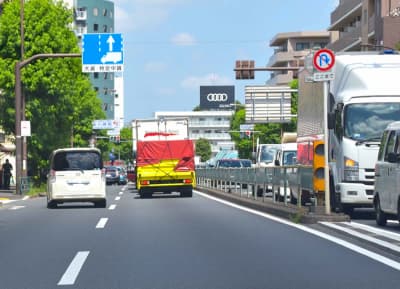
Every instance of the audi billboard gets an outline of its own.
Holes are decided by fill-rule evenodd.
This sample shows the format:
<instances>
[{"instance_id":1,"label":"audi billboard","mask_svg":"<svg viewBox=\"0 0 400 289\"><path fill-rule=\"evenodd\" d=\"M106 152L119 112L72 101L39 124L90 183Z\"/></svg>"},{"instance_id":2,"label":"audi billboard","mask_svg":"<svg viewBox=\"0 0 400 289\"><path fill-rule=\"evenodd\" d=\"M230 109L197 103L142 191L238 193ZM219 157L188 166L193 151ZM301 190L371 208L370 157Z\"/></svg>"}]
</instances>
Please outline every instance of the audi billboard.
<instances>
[{"instance_id":1,"label":"audi billboard","mask_svg":"<svg viewBox=\"0 0 400 289\"><path fill-rule=\"evenodd\" d=\"M200 110L221 110L234 109L234 107L230 104L234 104L235 99L234 92L234 86L200 86Z\"/></svg>"}]
</instances>

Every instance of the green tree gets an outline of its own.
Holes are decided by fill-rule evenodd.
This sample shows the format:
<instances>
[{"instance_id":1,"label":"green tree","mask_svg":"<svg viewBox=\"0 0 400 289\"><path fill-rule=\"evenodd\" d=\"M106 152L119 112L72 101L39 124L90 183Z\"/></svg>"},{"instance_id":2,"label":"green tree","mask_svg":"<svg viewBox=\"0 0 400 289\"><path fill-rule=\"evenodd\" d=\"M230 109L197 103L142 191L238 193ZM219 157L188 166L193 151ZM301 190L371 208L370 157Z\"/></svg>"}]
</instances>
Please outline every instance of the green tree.
<instances>
[{"instance_id":1,"label":"green tree","mask_svg":"<svg viewBox=\"0 0 400 289\"><path fill-rule=\"evenodd\" d=\"M201 138L197 140L196 141L196 155L200 156L201 162L204 162L211 158L211 147L210 143L207 139Z\"/></svg>"},{"instance_id":2,"label":"green tree","mask_svg":"<svg viewBox=\"0 0 400 289\"><path fill-rule=\"evenodd\" d=\"M28 156L29 174L38 177L41 169L47 166L47 160L51 151L56 148L70 146L87 146L92 133L92 120L106 117L101 109L101 104L87 76L81 72L81 60L77 58L55 58L34 61L22 69L23 94L26 101L26 119L31 121L32 136L28 138ZM25 17L24 24L24 58L26 59L34 55L44 53L79 53L79 48L76 37L70 28L72 21L72 11L66 8L62 1L55 2L51 0L31 0L25 1L24 10ZM0 115L0 124L7 133L14 133L15 119L14 90L15 82L14 71L15 63L21 59L20 18L20 0L12 0L4 4L3 13L0 17L0 85L2 89Z\"/></svg>"},{"instance_id":3,"label":"green tree","mask_svg":"<svg viewBox=\"0 0 400 289\"><path fill-rule=\"evenodd\" d=\"M120 159L124 160L127 163L133 163L133 157L132 136L132 129L127 127L121 129L120 134L120 143L116 145L114 143L114 151L119 152L120 156Z\"/></svg>"}]
</instances>

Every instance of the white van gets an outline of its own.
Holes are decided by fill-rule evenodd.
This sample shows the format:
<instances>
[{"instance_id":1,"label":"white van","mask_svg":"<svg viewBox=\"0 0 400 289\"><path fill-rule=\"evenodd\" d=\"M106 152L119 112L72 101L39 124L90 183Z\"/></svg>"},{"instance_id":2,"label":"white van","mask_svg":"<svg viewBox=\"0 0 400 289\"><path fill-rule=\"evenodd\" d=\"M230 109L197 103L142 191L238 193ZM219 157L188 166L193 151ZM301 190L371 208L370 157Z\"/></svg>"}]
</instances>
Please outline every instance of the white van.
<instances>
[{"instance_id":1,"label":"white van","mask_svg":"<svg viewBox=\"0 0 400 289\"><path fill-rule=\"evenodd\" d=\"M289 177L294 174L294 169L289 167L296 165L297 155L297 143L282 143L280 148L277 152L275 157L274 164L277 167L282 167L284 170L276 170L275 174L280 176L280 184L279 189L278 200L284 201L285 197L290 200L294 202L289 184ZM285 182L286 184L286 191L285 188Z\"/></svg>"},{"instance_id":2,"label":"white van","mask_svg":"<svg viewBox=\"0 0 400 289\"><path fill-rule=\"evenodd\" d=\"M388 219L400 220L400 122L393 122L387 126L382 136L378 157L375 168L374 206L376 217L376 223L380 226L385 226Z\"/></svg>"},{"instance_id":3,"label":"white van","mask_svg":"<svg viewBox=\"0 0 400 289\"><path fill-rule=\"evenodd\" d=\"M47 208L54 208L59 204L66 202L93 202L96 207L106 207L106 181L100 149L92 148L66 148L53 151L50 157L50 171L47 178Z\"/></svg>"}]
</instances>

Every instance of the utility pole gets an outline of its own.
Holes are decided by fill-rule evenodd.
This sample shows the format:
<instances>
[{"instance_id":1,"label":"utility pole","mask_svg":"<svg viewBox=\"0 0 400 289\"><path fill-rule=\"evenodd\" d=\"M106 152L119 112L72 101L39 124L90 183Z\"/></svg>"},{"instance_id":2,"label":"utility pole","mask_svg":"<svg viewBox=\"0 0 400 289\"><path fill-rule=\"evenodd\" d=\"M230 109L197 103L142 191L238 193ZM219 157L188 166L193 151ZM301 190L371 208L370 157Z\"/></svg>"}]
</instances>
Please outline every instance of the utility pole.
<instances>
[{"instance_id":1,"label":"utility pole","mask_svg":"<svg viewBox=\"0 0 400 289\"><path fill-rule=\"evenodd\" d=\"M23 140L21 134L21 120L24 118L25 112L22 106L23 102L22 92L21 75L21 69L33 61L37 59L52 58L77 57L81 57L81 53L58 53L54 54L38 54L33 56L29 58L16 63L15 68L15 110L16 114L15 125L16 151L16 169L15 173L16 175L15 179L16 183L16 193L21 195L21 177L26 176L23 170Z\"/></svg>"}]
</instances>

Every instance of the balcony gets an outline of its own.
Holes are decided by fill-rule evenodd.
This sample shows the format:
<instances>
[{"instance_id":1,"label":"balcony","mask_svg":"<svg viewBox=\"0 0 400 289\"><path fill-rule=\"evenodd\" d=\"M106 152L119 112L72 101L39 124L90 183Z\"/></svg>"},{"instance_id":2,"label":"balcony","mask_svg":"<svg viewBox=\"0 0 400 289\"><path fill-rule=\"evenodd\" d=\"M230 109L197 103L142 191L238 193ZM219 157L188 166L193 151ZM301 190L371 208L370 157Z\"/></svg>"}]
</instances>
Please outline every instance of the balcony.
<instances>
[{"instance_id":1,"label":"balcony","mask_svg":"<svg viewBox=\"0 0 400 289\"><path fill-rule=\"evenodd\" d=\"M216 140L230 141L231 139L230 135L227 133L191 133L190 136L191 139L199 139L201 138L211 140L217 141Z\"/></svg>"},{"instance_id":2,"label":"balcony","mask_svg":"<svg viewBox=\"0 0 400 289\"><path fill-rule=\"evenodd\" d=\"M75 12L75 20L78 21L86 21L87 19L87 11L84 9L76 9Z\"/></svg>"},{"instance_id":3,"label":"balcony","mask_svg":"<svg viewBox=\"0 0 400 289\"><path fill-rule=\"evenodd\" d=\"M289 84L293 79L293 72L289 72L285 74L279 74L271 75L271 77L266 83L266 85L272 86L276 86L289 85Z\"/></svg>"},{"instance_id":4,"label":"balcony","mask_svg":"<svg viewBox=\"0 0 400 289\"><path fill-rule=\"evenodd\" d=\"M215 128L229 128L230 126L230 121L228 120L226 121L190 121L189 125L191 129L192 128L208 128L206 127Z\"/></svg>"},{"instance_id":5,"label":"balcony","mask_svg":"<svg viewBox=\"0 0 400 289\"><path fill-rule=\"evenodd\" d=\"M268 66L270 67L275 66L287 66L287 63L294 61L298 59L303 58L311 52L308 50L304 50L302 51L278 52L271 56L267 65Z\"/></svg>"},{"instance_id":6,"label":"balcony","mask_svg":"<svg viewBox=\"0 0 400 289\"><path fill-rule=\"evenodd\" d=\"M78 36L82 36L82 35L87 33L87 26L78 26L77 28L76 26L75 33Z\"/></svg>"},{"instance_id":7,"label":"balcony","mask_svg":"<svg viewBox=\"0 0 400 289\"><path fill-rule=\"evenodd\" d=\"M357 46L361 43L361 27L355 27L346 32L340 32L340 35L338 40L328 45L327 48L332 50L336 52L342 51L346 51L353 50L350 48Z\"/></svg>"},{"instance_id":8,"label":"balcony","mask_svg":"<svg viewBox=\"0 0 400 289\"><path fill-rule=\"evenodd\" d=\"M335 30L335 28L336 24L345 18L352 17L357 14L357 15L361 15L362 3L363 0L347 0L345 1L339 1L341 2L337 8L331 13L331 28L328 30Z\"/></svg>"}]
</instances>

